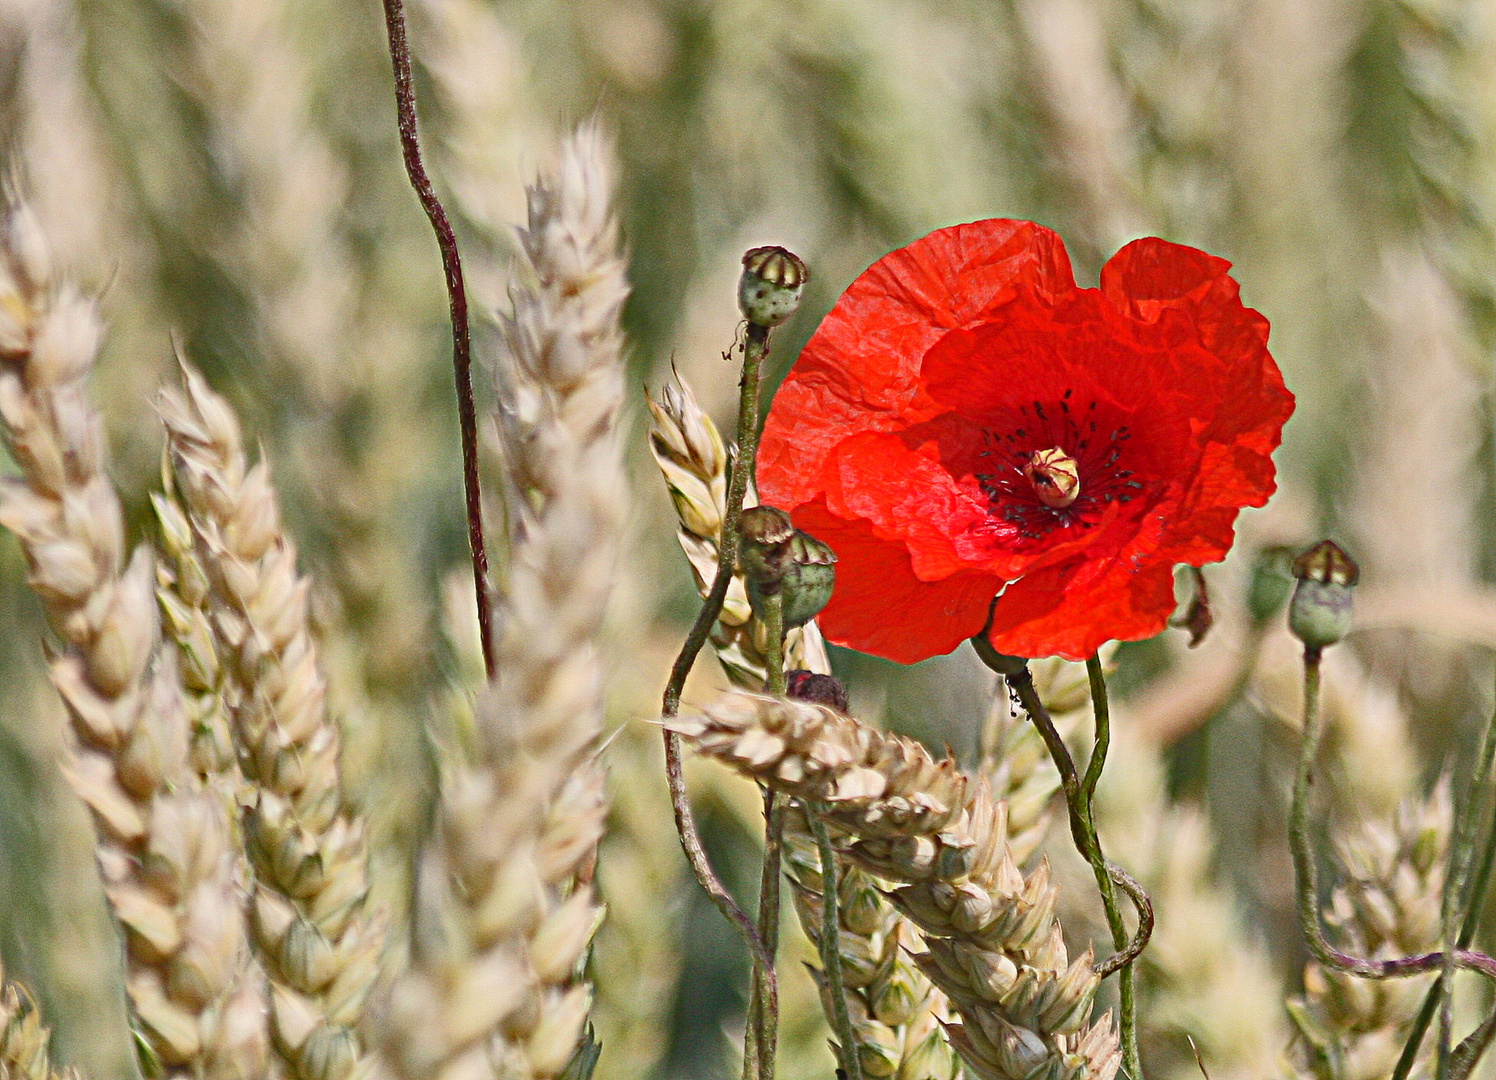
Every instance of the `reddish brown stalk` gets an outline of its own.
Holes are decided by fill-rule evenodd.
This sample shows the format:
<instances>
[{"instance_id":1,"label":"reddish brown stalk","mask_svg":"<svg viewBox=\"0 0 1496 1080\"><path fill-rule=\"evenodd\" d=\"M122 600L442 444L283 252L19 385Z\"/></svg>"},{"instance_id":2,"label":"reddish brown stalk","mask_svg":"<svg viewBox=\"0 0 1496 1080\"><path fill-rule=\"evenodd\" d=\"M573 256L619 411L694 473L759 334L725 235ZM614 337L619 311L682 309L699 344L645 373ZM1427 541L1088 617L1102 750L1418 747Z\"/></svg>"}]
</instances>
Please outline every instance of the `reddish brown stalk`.
<instances>
[{"instance_id":1,"label":"reddish brown stalk","mask_svg":"<svg viewBox=\"0 0 1496 1080\"><path fill-rule=\"evenodd\" d=\"M455 233L424 168L418 138L414 90L402 0L383 0L395 82L398 124L404 162L408 177L432 225L441 252L448 296L453 339L453 358L461 434L465 502L482 652L487 676L492 681L496 670L491 611L487 591L488 563L482 516L478 461L476 411L471 372L471 345L466 293Z\"/></svg>"}]
</instances>

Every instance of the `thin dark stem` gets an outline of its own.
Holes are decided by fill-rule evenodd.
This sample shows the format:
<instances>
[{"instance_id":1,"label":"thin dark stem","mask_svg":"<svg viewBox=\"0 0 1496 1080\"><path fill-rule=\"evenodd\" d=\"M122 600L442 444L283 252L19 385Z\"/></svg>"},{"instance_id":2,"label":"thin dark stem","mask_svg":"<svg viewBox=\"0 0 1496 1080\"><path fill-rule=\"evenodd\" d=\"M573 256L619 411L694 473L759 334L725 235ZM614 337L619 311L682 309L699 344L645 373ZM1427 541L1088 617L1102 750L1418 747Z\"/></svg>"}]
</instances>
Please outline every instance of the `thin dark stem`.
<instances>
[{"instance_id":1,"label":"thin dark stem","mask_svg":"<svg viewBox=\"0 0 1496 1080\"><path fill-rule=\"evenodd\" d=\"M1320 649L1306 645L1304 689L1305 693L1304 726L1290 822L1290 836L1297 883L1299 921L1312 955L1326 967L1362 977L1375 979L1402 978L1442 969L1446 961L1443 951L1383 960L1368 960L1339 951L1328 943L1320 926L1318 906L1318 873L1308 829L1308 791L1312 781L1312 771L1322 734L1322 723L1319 711ZM1454 967L1477 971L1496 981L1496 958L1458 946L1453 952Z\"/></svg>"},{"instance_id":2,"label":"thin dark stem","mask_svg":"<svg viewBox=\"0 0 1496 1080\"><path fill-rule=\"evenodd\" d=\"M1490 781L1496 756L1496 711L1487 721L1461 816L1460 832L1463 839L1457 841L1456 851L1451 857L1451 867L1457 866L1461 851L1465 852L1464 861L1467 867L1478 837L1484 832L1486 836L1480 863L1468 885L1468 895L1462 897L1451 891L1447 901L1458 911L1463 906L1463 921L1456 940L1456 948L1467 948L1473 940L1481 918L1496 856L1496 820L1487 824ZM1411 1030L1392 1076L1393 1080L1408 1080L1424 1035L1436 1009L1440 1007L1448 974L1441 971L1440 979L1428 992Z\"/></svg>"},{"instance_id":3,"label":"thin dark stem","mask_svg":"<svg viewBox=\"0 0 1496 1080\"><path fill-rule=\"evenodd\" d=\"M712 586L675 661L663 696L662 717L676 717L684 684L721 611L736 565L742 505L756 457L758 430L758 396L761 366L768 351L768 329L750 324L745 342L738 415L738 452L731 465L724 517L718 547L718 566ZM713 871L700 840L686 791L679 734L666 728L663 733L666 775L676 829L688 862L697 881L727 920L737 928L765 974L765 992L777 996L777 980L772 959L752 920L742 910Z\"/></svg>"},{"instance_id":4,"label":"thin dark stem","mask_svg":"<svg viewBox=\"0 0 1496 1080\"><path fill-rule=\"evenodd\" d=\"M1099 658L1093 657L1086 661L1096 723L1093 751L1080 787L1081 810L1091 850L1089 855L1104 904L1108 924L1112 933L1113 947L1120 953L1127 949L1129 938L1117 899L1111 870L1103 855L1094 819L1094 792L1102 773L1110 742L1109 705L1103 670ZM1142 1074L1137 1041L1135 973L1131 962L1122 962L1120 966L1119 984L1120 1012L1119 1028L1124 1058L1123 1068L1135 1080L1141 1080Z\"/></svg>"},{"instance_id":5,"label":"thin dark stem","mask_svg":"<svg viewBox=\"0 0 1496 1080\"><path fill-rule=\"evenodd\" d=\"M488 561L484 531L478 463L476 411L471 372L471 345L466 293L456 237L424 167L419 145L411 64L402 0L383 0L396 92L398 125L405 167L410 181L432 225L441 252L452 326L454 371L460 423L465 501L481 646L487 677L492 680L496 673L491 607L488 598Z\"/></svg>"},{"instance_id":6,"label":"thin dark stem","mask_svg":"<svg viewBox=\"0 0 1496 1080\"><path fill-rule=\"evenodd\" d=\"M863 1080L859 1049L847 1007L839 947L839 873L835 855L826 825L820 816L823 807L806 806L806 817L817 843L821 862L822 894L822 914L819 947L837 1038L840 1044L840 1060L848 1080Z\"/></svg>"}]
</instances>

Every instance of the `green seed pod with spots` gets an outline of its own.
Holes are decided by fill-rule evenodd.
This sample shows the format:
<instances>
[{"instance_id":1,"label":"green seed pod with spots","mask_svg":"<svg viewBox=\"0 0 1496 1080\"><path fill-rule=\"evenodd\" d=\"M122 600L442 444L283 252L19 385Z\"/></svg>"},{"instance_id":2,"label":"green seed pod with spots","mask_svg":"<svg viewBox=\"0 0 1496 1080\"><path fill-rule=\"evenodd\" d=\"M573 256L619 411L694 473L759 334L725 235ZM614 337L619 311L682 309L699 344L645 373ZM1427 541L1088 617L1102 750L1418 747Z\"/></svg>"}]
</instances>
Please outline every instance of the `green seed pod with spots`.
<instances>
[{"instance_id":1,"label":"green seed pod with spots","mask_svg":"<svg viewBox=\"0 0 1496 1080\"><path fill-rule=\"evenodd\" d=\"M797 530L786 544L783 574L777 581L748 577L748 596L754 612L763 618L766 610L765 599L777 592L783 596L783 624L786 629L802 626L817 615L829 601L834 588L836 556L828 546L805 533Z\"/></svg>"},{"instance_id":2,"label":"green seed pod with spots","mask_svg":"<svg viewBox=\"0 0 1496 1080\"><path fill-rule=\"evenodd\" d=\"M1337 643L1349 629L1352 615L1352 591L1359 577L1358 565L1332 541L1324 540L1305 551L1293 562L1293 576L1299 580L1289 607L1289 624L1291 632L1313 650Z\"/></svg>"},{"instance_id":3,"label":"green seed pod with spots","mask_svg":"<svg viewBox=\"0 0 1496 1080\"><path fill-rule=\"evenodd\" d=\"M792 316L798 308L808 276L806 265L795 255L782 247L769 246L751 249L743 256L743 270L739 284L739 308L751 324L766 328L780 325Z\"/></svg>"}]
</instances>

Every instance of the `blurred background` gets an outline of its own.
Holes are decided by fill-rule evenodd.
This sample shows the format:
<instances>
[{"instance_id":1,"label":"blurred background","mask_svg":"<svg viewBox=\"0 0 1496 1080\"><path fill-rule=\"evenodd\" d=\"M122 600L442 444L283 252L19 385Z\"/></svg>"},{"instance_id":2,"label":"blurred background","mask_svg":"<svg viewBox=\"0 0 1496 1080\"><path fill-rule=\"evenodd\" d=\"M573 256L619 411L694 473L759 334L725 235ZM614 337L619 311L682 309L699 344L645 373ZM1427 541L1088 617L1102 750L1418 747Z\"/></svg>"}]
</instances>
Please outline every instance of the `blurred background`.
<instances>
[{"instance_id":1,"label":"blurred background","mask_svg":"<svg viewBox=\"0 0 1496 1080\"><path fill-rule=\"evenodd\" d=\"M776 382L838 293L871 261L937 227L989 216L1035 219L1063 234L1083 285L1126 240L1152 233L1230 258L1245 300L1273 323L1271 347L1299 404L1278 457L1281 490L1267 510L1246 513L1232 558L1206 571L1217 625L1194 651L1181 630L1117 653L1118 740L1102 837L1160 896L1161 931L1145 973L1146 1057L1159 1077L1195 1075L1184 1034L1195 1037L1216 1079L1274 1074L1290 1035L1281 1000L1301 985L1283 822L1297 712L1293 653L1276 620L1254 618L1246 601L1262 549L1334 535L1361 561L1360 629L1331 663L1335 821L1382 816L1468 764L1475 727L1490 708L1496 625L1496 480L1491 380L1496 331L1496 1L1438 0L407 0L428 162L464 244L479 356L489 356L528 179L549 161L559 132L596 113L617 133L631 280L633 522L612 620L614 822L600 870L611 916L596 953L603 1077L727 1077L746 978L738 942L684 877L648 719L695 598L667 495L645 451L642 399L675 365L724 428L733 411L734 286L744 248L783 243L812 267L806 304L773 343ZM9 175L26 189L63 264L102 297L111 330L94 388L111 426L114 471L143 537L160 465L154 388L172 375L172 340L235 403L272 466L315 596L353 775L374 822L381 903L401 920L407 862L431 796L425 732L475 676L445 298L435 244L402 172L380 6L372 0L0 0L0 125ZM57 1032L59 1054L100 1077L133 1071L85 816L56 773L60 710L42 676L43 628L16 543L0 535L0 949L11 972L35 987ZM835 651L859 713L971 758L994 695L992 679L966 649L907 669ZM693 778L715 856L743 895L756 875L754 789L704 769ZM832 1065L809 980L789 971L783 1075L830 1077ZM1079 948L1100 917L1058 830L1045 849L1059 865ZM687 694L701 701L723 680L706 660Z\"/></svg>"}]
</instances>

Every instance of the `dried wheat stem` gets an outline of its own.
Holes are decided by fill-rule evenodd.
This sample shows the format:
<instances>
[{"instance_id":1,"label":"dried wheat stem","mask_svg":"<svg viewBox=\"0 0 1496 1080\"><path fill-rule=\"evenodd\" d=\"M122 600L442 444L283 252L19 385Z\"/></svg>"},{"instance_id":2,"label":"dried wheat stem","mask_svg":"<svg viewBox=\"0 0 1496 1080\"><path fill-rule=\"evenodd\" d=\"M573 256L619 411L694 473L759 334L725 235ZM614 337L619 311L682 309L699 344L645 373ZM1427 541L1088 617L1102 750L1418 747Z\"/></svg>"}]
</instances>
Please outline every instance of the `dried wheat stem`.
<instances>
[{"instance_id":1,"label":"dried wheat stem","mask_svg":"<svg viewBox=\"0 0 1496 1080\"><path fill-rule=\"evenodd\" d=\"M580 968L602 914L590 880L606 811L602 772L593 759L603 717L602 683L595 643L606 609L627 502L615 424L622 399L622 309L627 293L614 210L614 174L610 146L590 123L565 142L557 174L529 190L529 222L521 237L529 283L511 288L513 313L504 323L499 423L513 543L495 620L499 676L479 698L467 755L452 763L443 785L437 840L427 859L429 926L409 974L399 981L378 1017L381 1060L394 1076L550 1078L562 1073L579 1045L592 994Z\"/></svg>"},{"instance_id":2,"label":"dried wheat stem","mask_svg":"<svg viewBox=\"0 0 1496 1080\"><path fill-rule=\"evenodd\" d=\"M5 978L3 965L0 965L0 1076L10 1080L80 1080L75 1070L62 1071L53 1068L50 1058L50 1030L44 1026L36 1003L22 985Z\"/></svg>"},{"instance_id":3,"label":"dried wheat stem","mask_svg":"<svg viewBox=\"0 0 1496 1080\"><path fill-rule=\"evenodd\" d=\"M916 960L927 976L950 997L962 1020L946 1027L951 1042L970 1068L981 1077L1025 1077L1040 1074L1111 1079L1121 1060L1109 1014L1095 1025L1086 1026L1100 978L1092 971L1090 951L1070 963L1054 913L1055 892L1045 863L1026 878L1014 865L1006 843L1006 805L993 799L985 782L970 782L949 759L937 762L917 742L884 734L828 707L734 691L700 715L667 722L698 748L748 776L802 800L838 835L841 855L872 874L904 884L892 893L893 903L922 930L929 951Z\"/></svg>"},{"instance_id":4,"label":"dried wheat stem","mask_svg":"<svg viewBox=\"0 0 1496 1080\"><path fill-rule=\"evenodd\" d=\"M328 714L325 685L307 623L308 582L297 574L295 546L280 526L278 502L264 462L249 466L237 420L227 403L185 364L183 389L164 391L159 402L174 478L208 582L211 623L239 760L247 784L243 825L257 883L253 904L255 943L273 982L272 1017L276 1046L294 1075L310 1080L344 1080L368 1064L354 1028L375 978L384 935L381 925L366 912L367 858L362 820L346 806L339 773L340 733Z\"/></svg>"},{"instance_id":5,"label":"dried wheat stem","mask_svg":"<svg viewBox=\"0 0 1496 1080\"><path fill-rule=\"evenodd\" d=\"M0 482L0 522L17 534L29 563L31 583L42 597L59 641L49 668L67 707L73 736L65 764L66 776L94 815L98 856L110 905L125 931L127 988L146 1064L171 1076L256 1077L268 1071L263 978L247 947L238 845L223 792L202 784L188 758L189 725L173 651L158 651L159 622L152 594L152 559L144 546L127 559L119 499L104 473L105 453L101 419L86 401L84 386L102 333L93 305L51 274L46 247L26 209L13 205L7 210L0 246L0 424L22 476Z\"/></svg>"}]
</instances>

